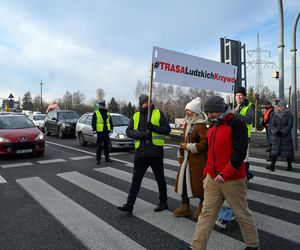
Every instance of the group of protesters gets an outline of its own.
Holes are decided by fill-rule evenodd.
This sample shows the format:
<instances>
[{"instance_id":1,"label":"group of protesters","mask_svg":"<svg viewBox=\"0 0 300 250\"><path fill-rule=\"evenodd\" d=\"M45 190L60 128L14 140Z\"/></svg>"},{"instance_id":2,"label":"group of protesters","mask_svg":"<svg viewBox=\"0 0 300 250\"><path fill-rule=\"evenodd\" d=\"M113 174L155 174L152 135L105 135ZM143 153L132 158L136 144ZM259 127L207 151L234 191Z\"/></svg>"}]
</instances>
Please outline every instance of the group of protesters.
<instances>
[{"instance_id":1,"label":"group of protesters","mask_svg":"<svg viewBox=\"0 0 300 250\"><path fill-rule=\"evenodd\" d=\"M248 207L246 194L247 190L247 184L254 176L249 169L249 147L255 110L253 104L247 99L245 88L240 87L235 90L236 107L232 108L226 104L221 96L209 96L202 107L200 97L196 98L187 103L185 108L186 114L182 137L177 155L179 166L175 184L175 191L181 195L181 204L174 211L174 217L194 217L197 221L193 238L188 249L206 249L209 237L215 225L225 229L228 221L236 219L239 224L246 247L245 249L259 249L258 233L251 212ZM123 212L132 213L141 185L144 175L150 166L157 182L159 193L159 202L153 211L158 212L168 209L167 198L167 190L164 172L164 136L169 134L171 130L170 126L163 112L156 108L147 95L141 95L139 99L139 109L133 116L126 130L127 136L134 139L135 145L135 153L133 175L126 204L116 207ZM266 168L274 172L276 161L278 156L287 158L288 165L287 170L292 170L292 162L294 155L291 133L293 117L287 108L287 103L282 100L277 103L275 110L270 103L266 104L264 120L269 147L271 165ZM191 211L190 198L199 198L199 204L195 211ZM106 154L106 161L110 160Z\"/></svg>"}]
</instances>

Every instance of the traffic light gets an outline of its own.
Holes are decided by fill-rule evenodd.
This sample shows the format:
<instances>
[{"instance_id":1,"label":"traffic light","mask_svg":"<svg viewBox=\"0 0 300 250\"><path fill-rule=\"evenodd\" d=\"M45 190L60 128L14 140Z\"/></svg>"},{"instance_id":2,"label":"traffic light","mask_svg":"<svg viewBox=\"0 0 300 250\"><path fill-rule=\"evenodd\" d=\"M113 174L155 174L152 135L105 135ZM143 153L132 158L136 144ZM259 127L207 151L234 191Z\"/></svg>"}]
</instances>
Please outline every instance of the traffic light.
<instances>
[{"instance_id":1,"label":"traffic light","mask_svg":"<svg viewBox=\"0 0 300 250\"><path fill-rule=\"evenodd\" d=\"M276 71L272 73L272 77L278 79L279 77L279 71Z\"/></svg>"}]
</instances>

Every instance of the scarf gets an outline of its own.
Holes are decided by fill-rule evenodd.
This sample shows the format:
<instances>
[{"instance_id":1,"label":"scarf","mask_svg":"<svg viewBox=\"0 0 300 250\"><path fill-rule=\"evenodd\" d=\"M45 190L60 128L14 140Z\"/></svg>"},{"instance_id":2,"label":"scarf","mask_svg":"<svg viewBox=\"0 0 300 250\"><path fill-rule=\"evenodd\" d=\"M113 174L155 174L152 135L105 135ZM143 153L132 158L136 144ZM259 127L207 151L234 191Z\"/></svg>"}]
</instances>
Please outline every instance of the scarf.
<instances>
[{"instance_id":1,"label":"scarf","mask_svg":"<svg viewBox=\"0 0 300 250\"><path fill-rule=\"evenodd\" d=\"M290 110L286 109L282 111L276 110L275 112L275 116L279 118L280 119L289 113L289 111Z\"/></svg>"}]
</instances>

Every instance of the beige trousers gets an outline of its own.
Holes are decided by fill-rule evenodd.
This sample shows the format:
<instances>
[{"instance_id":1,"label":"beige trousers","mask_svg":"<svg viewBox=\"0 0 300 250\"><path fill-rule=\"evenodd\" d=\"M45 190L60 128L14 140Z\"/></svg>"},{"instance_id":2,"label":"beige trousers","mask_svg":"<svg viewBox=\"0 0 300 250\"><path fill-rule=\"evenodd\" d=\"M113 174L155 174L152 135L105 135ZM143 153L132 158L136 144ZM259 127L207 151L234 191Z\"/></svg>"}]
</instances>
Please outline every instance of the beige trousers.
<instances>
[{"instance_id":1,"label":"beige trousers","mask_svg":"<svg viewBox=\"0 0 300 250\"><path fill-rule=\"evenodd\" d=\"M218 183L213 180L209 174L204 181L204 201L202 211L198 218L191 246L193 250L205 250L207 247L207 243L214 226L215 221L217 218L218 213L225 199L229 203L239 224L242 233L243 239L247 246L251 247L255 247L259 246L258 232L253 220L252 214L248 207L246 196L247 190L245 179L233 180L222 183Z\"/></svg>"}]
</instances>

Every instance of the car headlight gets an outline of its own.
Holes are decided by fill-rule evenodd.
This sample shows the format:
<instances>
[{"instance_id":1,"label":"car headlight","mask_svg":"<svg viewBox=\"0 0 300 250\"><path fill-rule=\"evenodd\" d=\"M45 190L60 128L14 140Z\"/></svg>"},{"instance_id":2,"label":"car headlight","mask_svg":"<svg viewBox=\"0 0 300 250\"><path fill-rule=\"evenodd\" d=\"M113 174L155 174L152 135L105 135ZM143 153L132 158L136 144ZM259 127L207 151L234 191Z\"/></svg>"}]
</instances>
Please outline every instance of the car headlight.
<instances>
[{"instance_id":1,"label":"car headlight","mask_svg":"<svg viewBox=\"0 0 300 250\"><path fill-rule=\"evenodd\" d=\"M124 139L128 137L124 134L117 134L116 138L120 139Z\"/></svg>"},{"instance_id":2,"label":"car headlight","mask_svg":"<svg viewBox=\"0 0 300 250\"><path fill-rule=\"evenodd\" d=\"M0 137L0 143L7 142L9 142L9 140L3 137Z\"/></svg>"},{"instance_id":3,"label":"car headlight","mask_svg":"<svg viewBox=\"0 0 300 250\"><path fill-rule=\"evenodd\" d=\"M64 127L67 127L72 126L70 124L66 123L62 123L63 128Z\"/></svg>"},{"instance_id":4,"label":"car headlight","mask_svg":"<svg viewBox=\"0 0 300 250\"><path fill-rule=\"evenodd\" d=\"M43 140L44 138L44 134L42 132L40 133L39 134L36 138L35 140Z\"/></svg>"}]
</instances>

